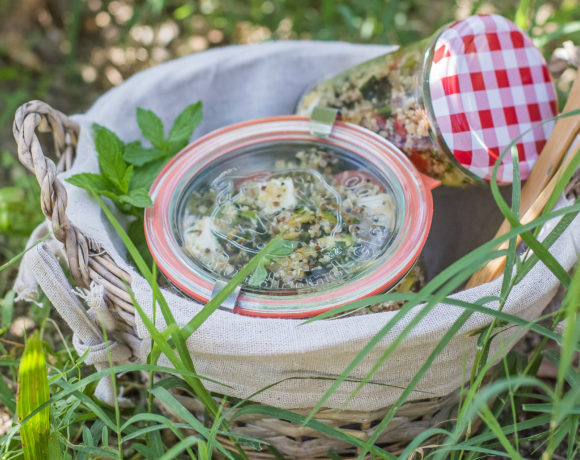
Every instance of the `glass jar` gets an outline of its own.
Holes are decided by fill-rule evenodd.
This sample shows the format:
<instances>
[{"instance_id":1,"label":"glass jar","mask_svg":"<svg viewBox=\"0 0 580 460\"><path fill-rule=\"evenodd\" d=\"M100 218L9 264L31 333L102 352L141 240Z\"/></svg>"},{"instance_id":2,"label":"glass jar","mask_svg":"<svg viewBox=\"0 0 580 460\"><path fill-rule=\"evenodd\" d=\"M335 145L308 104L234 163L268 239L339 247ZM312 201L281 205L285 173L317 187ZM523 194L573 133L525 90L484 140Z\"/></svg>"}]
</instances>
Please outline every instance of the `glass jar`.
<instances>
[{"instance_id":1,"label":"glass jar","mask_svg":"<svg viewBox=\"0 0 580 460\"><path fill-rule=\"evenodd\" d=\"M380 136L353 124L336 122L326 138L311 134L312 122L306 117L288 116L262 119L230 126L209 134L187 147L165 167L151 189L153 204L145 213L145 231L149 247L159 267L171 282L184 292L203 303L207 302L256 254L279 233L283 242L243 283L223 307L238 313L255 316L297 318L313 316L324 311L395 288L406 290L419 286L423 276L415 270L404 280L415 265L428 235L433 212L431 190L438 182L420 174L403 153Z\"/></svg>"},{"instance_id":2,"label":"glass jar","mask_svg":"<svg viewBox=\"0 0 580 460\"><path fill-rule=\"evenodd\" d=\"M443 185L457 186L484 180L490 181L495 161L513 139L523 136L516 142L521 179L527 177L553 127L552 123L537 125L541 121L553 117L557 112L556 95L545 61L528 36L510 21L498 15L476 15L445 27L432 37L355 66L306 90L297 105L297 114L308 115L316 105L339 109L342 120L358 124L388 139L403 151L420 171L441 181ZM505 155L496 177L501 184L511 183L513 174L511 155Z\"/></svg>"}]
</instances>

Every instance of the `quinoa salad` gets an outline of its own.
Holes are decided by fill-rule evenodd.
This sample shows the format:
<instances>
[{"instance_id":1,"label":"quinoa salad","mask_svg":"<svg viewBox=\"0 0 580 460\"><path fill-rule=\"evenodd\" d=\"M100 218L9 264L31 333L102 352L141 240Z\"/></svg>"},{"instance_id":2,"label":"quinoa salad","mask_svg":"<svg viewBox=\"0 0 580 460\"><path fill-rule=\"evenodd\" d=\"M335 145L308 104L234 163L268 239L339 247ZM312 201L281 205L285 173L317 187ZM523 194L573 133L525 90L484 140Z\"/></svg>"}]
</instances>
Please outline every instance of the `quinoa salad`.
<instances>
[{"instance_id":1,"label":"quinoa salad","mask_svg":"<svg viewBox=\"0 0 580 460\"><path fill-rule=\"evenodd\" d=\"M302 97L298 105L297 114L308 115L315 106L324 106L338 109L342 120L360 125L384 137L403 150L417 168L422 172L448 185L456 186L474 182L447 155L441 151L432 137L427 113L419 97L419 85L422 79L424 53L428 43L424 41L415 45L379 57L356 66L311 88Z\"/></svg>"},{"instance_id":2,"label":"quinoa salad","mask_svg":"<svg viewBox=\"0 0 580 460\"><path fill-rule=\"evenodd\" d=\"M277 159L273 168L240 176L233 171L222 174L192 192L185 200L181 229L184 252L199 266L216 278L229 280L258 252L278 234L287 244L285 253L266 258L266 263L243 284L244 289L261 291L300 292L340 283L358 275L384 253L392 240L397 219L396 206L393 195L376 176L361 170L344 169L350 167L331 150L323 147L308 147L297 151L289 160Z\"/></svg>"}]
</instances>

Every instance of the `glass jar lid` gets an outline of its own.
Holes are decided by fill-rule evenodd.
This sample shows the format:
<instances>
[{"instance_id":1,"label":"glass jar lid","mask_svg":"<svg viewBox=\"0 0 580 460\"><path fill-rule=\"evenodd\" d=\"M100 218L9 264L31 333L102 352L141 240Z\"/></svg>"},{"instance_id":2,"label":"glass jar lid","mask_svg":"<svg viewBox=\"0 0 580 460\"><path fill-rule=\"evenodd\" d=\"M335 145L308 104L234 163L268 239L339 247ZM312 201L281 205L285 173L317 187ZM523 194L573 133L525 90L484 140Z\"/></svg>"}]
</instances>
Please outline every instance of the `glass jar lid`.
<instances>
[{"instance_id":1,"label":"glass jar lid","mask_svg":"<svg viewBox=\"0 0 580 460\"><path fill-rule=\"evenodd\" d=\"M383 138L352 124L337 122L327 138L310 135L310 120L304 117L289 116L264 119L234 125L209 134L187 147L166 166L152 188L153 206L146 211L146 235L150 249L160 268L175 285L201 302L207 302L276 235L282 242L245 281L229 304L234 311L244 314L269 317L306 317L387 290L398 282L414 264L426 240L432 218L432 200L429 187L404 154Z\"/></svg>"}]
</instances>

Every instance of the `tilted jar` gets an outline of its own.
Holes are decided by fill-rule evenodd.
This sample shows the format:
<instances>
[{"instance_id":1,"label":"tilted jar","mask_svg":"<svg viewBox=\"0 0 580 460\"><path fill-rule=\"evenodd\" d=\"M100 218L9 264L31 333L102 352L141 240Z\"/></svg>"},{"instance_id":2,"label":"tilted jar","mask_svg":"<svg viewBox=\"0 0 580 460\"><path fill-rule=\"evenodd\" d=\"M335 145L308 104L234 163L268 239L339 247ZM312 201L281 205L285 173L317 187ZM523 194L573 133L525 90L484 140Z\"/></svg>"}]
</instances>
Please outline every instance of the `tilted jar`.
<instances>
[{"instance_id":1,"label":"tilted jar","mask_svg":"<svg viewBox=\"0 0 580 460\"><path fill-rule=\"evenodd\" d=\"M444 27L432 37L355 66L306 90L297 105L297 114L308 115L316 105L339 109L342 120L358 124L388 139L405 152L419 170L441 181L443 185L457 186L479 181L489 181L497 159L514 139L517 150L521 180L527 177L552 130L553 122L541 123L557 114L556 94L544 59L529 37L512 22L498 15L476 15ZM509 154L504 156L497 173L499 184L511 184L513 176L512 158Z\"/></svg>"}]
</instances>

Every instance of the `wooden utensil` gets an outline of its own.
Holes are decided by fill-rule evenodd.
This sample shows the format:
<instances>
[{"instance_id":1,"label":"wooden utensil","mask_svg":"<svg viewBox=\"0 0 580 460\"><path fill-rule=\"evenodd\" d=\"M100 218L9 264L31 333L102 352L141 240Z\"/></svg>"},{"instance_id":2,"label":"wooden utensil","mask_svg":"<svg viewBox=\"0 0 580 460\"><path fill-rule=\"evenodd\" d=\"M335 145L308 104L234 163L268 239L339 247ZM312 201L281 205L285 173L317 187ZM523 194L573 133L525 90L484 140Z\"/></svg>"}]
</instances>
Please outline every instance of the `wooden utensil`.
<instances>
[{"instance_id":1,"label":"wooden utensil","mask_svg":"<svg viewBox=\"0 0 580 460\"><path fill-rule=\"evenodd\" d=\"M548 200L551 193L554 189L558 180L574 155L570 154L564 164L560 167L563 158L570 148L573 141L580 130L580 115L557 119L554 128L526 182L522 189L520 209L521 222L525 224L530 222L540 214ZM470 288L494 280L503 272L505 265L505 257L500 257L492 260L473 275L467 283L466 288ZM580 108L580 73L579 73L570 92L567 102L562 113L569 112ZM494 237L498 237L510 230L510 225L506 218ZM497 249L505 249L510 245L506 241Z\"/></svg>"}]
</instances>

